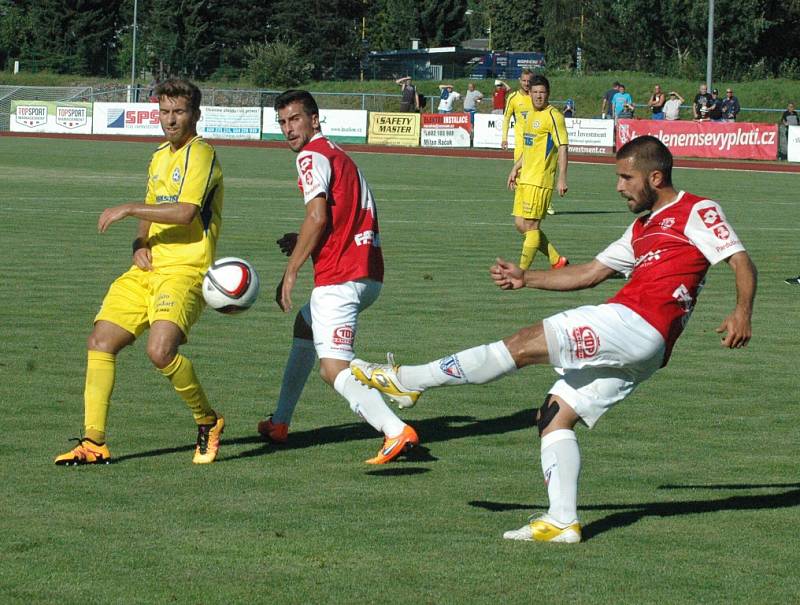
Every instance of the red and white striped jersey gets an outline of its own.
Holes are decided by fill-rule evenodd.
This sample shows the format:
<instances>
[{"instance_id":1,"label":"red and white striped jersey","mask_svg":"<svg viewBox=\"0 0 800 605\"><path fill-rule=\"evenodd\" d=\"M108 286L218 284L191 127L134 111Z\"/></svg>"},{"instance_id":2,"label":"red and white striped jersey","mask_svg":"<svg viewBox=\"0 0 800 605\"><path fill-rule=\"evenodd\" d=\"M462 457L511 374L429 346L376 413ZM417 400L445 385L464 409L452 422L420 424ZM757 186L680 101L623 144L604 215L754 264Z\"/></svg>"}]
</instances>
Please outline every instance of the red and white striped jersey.
<instances>
[{"instance_id":1,"label":"red and white striped jersey","mask_svg":"<svg viewBox=\"0 0 800 605\"><path fill-rule=\"evenodd\" d=\"M666 365L675 342L685 326L692 312L709 267L745 249L720 207L716 202L681 191L675 201L653 213L638 217L619 239L595 257L600 262L630 278L620 291L607 302L622 304L636 312L661 333L667 345L664 360Z\"/></svg>"},{"instance_id":2,"label":"red and white striped jersey","mask_svg":"<svg viewBox=\"0 0 800 605\"><path fill-rule=\"evenodd\" d=\"M327 198L328 222L326 230L316 249L312 253L315 286L333 285L364 278L382 282L384 271L376 207L370 188L354 161L338 146L318 133L309 142L297 156L296 163L300 186L306 204L321 195Z\"/></svg>"}]
</instances>

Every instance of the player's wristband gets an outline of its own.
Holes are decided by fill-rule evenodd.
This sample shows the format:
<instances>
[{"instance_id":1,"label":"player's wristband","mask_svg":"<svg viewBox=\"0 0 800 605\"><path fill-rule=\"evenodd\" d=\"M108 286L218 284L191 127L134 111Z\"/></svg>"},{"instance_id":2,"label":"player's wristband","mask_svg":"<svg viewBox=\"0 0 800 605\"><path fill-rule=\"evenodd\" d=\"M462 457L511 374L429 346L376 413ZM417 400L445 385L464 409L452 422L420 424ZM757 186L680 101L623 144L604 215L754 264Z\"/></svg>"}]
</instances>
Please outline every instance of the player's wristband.
<instances>
[{"instance_id":1,"label":"player's wristband","mask_svg":"<svg viewBox=\"0 0 800 605\"><path fill-rule=\"evenodd\" d=\"M142 248L147 247L146 239L142 238L137 238L133 240L132 245L132 254L136 252L137 250Z\"/></svg>"}]
</instances>

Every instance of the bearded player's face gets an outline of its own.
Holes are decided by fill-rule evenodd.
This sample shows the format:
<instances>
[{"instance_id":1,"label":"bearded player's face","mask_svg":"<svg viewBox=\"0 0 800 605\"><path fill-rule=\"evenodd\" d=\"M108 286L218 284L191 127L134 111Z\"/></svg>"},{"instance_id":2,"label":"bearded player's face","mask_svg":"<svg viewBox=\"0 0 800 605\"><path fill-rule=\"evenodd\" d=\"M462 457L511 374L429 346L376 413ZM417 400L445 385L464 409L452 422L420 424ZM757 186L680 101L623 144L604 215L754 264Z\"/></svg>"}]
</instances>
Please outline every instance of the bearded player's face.
<instances>
[{"instance_id":1,"label":"bearded player's face","mask_svg":"<svg viewBox=\"0 0 800 605\"><path fill-rule=\"evenodd\" d=\"M627 201L629 209L635 214L652 208L658 199L658 193L650 182L652 173L649 174L636 169L633 158L618 159L616 163L617 185L617 190Z\"/></svg>"}]
</instances>

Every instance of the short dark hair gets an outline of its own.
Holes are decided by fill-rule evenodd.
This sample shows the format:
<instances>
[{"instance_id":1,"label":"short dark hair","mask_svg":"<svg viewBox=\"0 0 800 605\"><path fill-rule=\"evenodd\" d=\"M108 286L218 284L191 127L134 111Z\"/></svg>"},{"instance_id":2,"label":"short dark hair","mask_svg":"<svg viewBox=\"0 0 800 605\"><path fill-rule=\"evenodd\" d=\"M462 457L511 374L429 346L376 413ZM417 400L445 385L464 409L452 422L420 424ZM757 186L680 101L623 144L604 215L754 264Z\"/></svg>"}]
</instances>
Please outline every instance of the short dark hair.
<instances>
[{"instance_id":1,"label":"short dark hair","mask_svg":"<svg viewBox=\"0 0 800 605\"><path fill-rule=\"evenodd\" d=\"M307 90L290 89L277 96L274 102L274 109L276 112L293 103L298 102L302 104L304 112L310 116L315 115L319 115L319 108L313 96Z\"/></svg>"},{"instance_id":2,"label":"short dark hair","mask_svg":"<svg viewBox=\"0 0 800 605\"><path fill-rule=\"evenodd\" d=\"M550 91L550 84L548 79L544 76L539 74L535 74L531 81L531 87L536 86L544 86L549 94Z\"/></svg>"},{"instance_id":3,"label":"short dark hair","mask_svg":"<svg viewBox=\"0 0 800 605\"><path fill-rule=\"evenodd\" d=\"M665 185L672 185L672 180L673 156L667 147L656 137L649 135L645 135L633 139L621 147L616 154L616 160L632 158L636 169L648 174L656 170L663 173Z\"/></svg>"},{"instance_id":4,"label":"short dark hair","mask_svg":"<svg viewBox=\"0 0 800 605\"><path fill-rule=\"evenodd\" d=\"M190 108L195 112L200 110L202 94L199 88L194 84L188 80L175 78L161 82L155 87L154 94L159 99L163 96L170 98L175 98L182 97L188 100Z\"/></svg>"}]
</instances>

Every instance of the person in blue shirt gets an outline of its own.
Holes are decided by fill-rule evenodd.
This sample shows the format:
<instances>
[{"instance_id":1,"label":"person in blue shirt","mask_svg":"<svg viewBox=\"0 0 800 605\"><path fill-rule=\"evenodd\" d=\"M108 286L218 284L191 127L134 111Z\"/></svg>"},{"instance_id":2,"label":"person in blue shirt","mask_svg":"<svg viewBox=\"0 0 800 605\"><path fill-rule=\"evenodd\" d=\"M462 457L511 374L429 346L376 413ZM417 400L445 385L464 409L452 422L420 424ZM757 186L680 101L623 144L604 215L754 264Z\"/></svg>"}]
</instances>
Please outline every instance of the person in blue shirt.
<instances>
[{"instance_id":1,"label":"person in blue shirt","mask_svg":"<svg viewBox=\"0 0 800 605\"><path fill-rule=\"evenodd\" d=\"M615 118L632 118L635 108L631 95L625 91L625 85L620 84L618 92L613 96L612 101L613 113Z\"/></svg>"}]
</instances>

